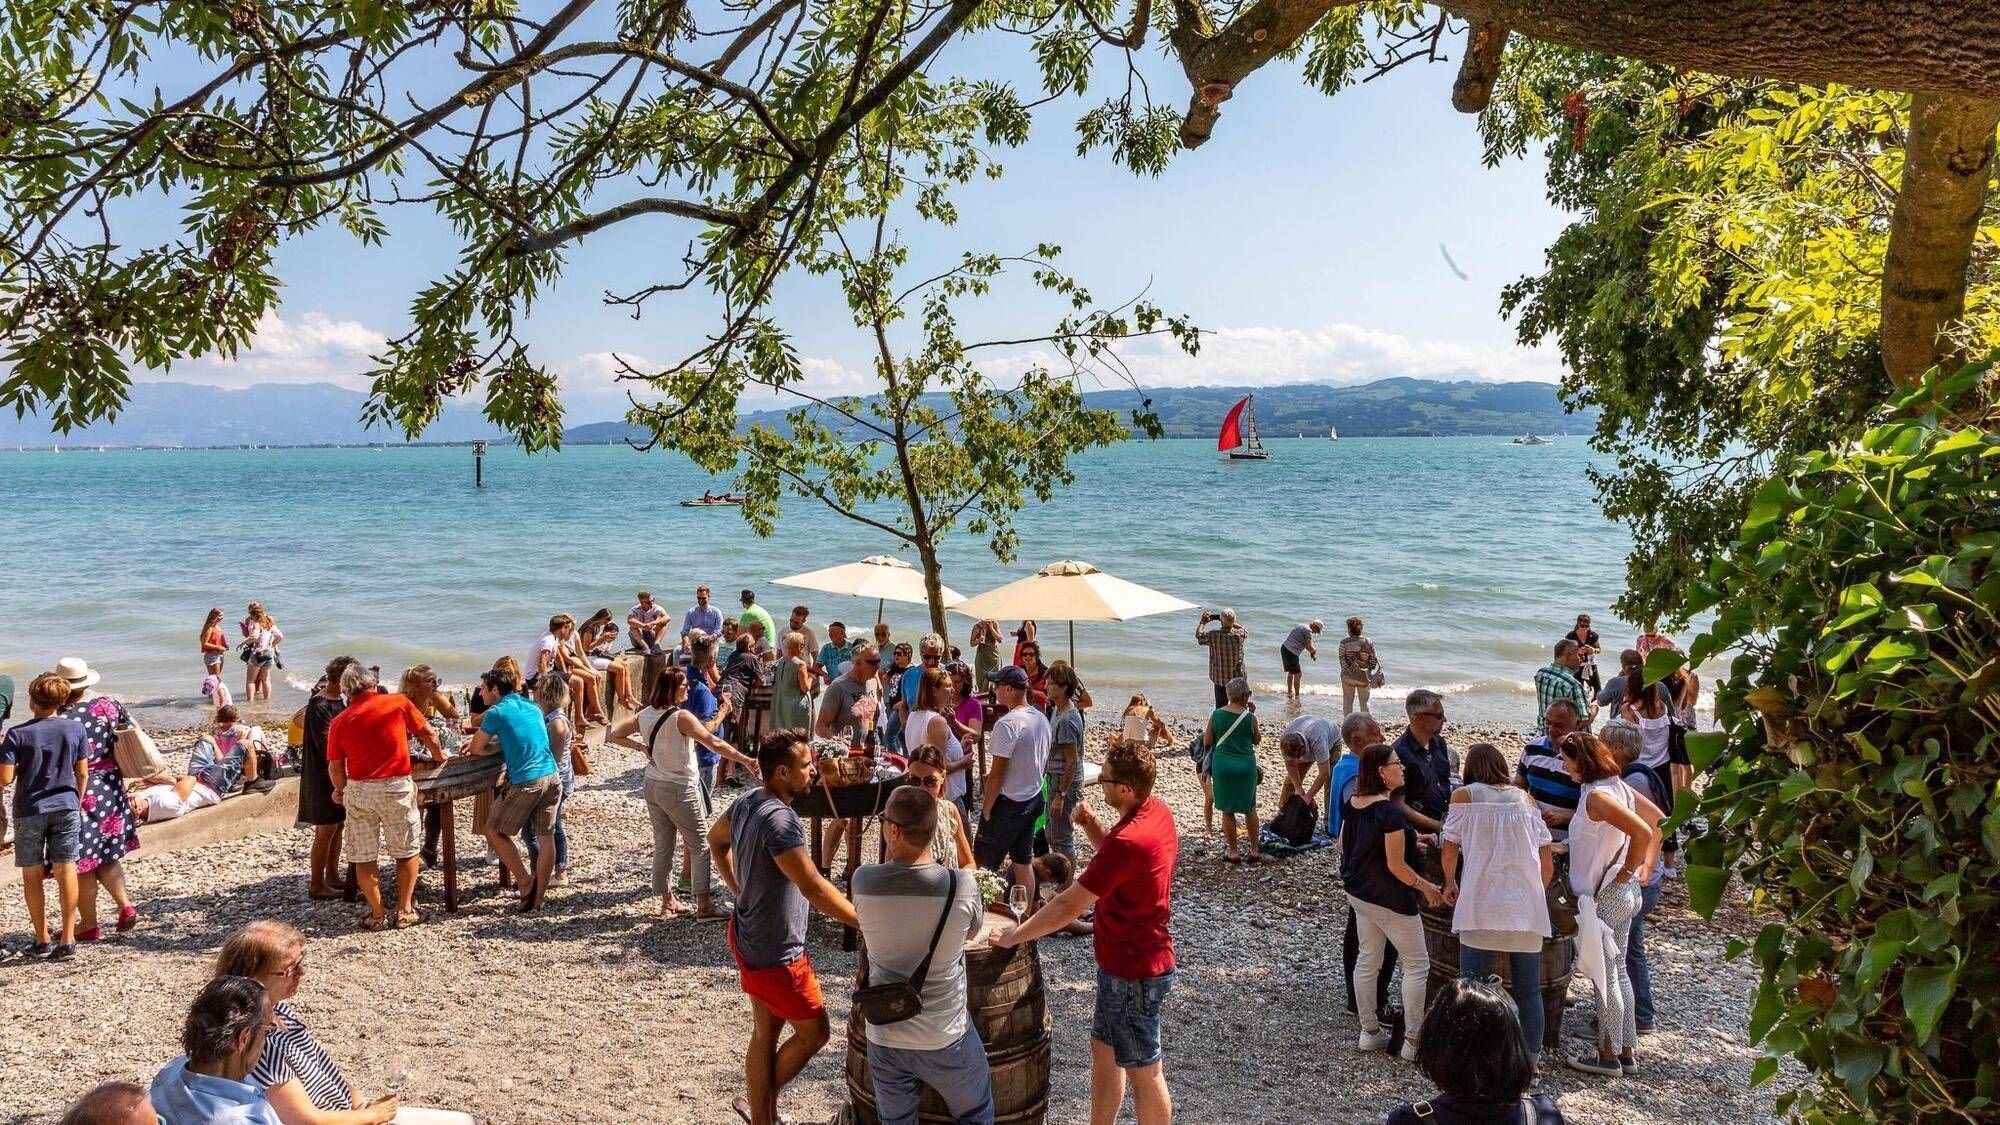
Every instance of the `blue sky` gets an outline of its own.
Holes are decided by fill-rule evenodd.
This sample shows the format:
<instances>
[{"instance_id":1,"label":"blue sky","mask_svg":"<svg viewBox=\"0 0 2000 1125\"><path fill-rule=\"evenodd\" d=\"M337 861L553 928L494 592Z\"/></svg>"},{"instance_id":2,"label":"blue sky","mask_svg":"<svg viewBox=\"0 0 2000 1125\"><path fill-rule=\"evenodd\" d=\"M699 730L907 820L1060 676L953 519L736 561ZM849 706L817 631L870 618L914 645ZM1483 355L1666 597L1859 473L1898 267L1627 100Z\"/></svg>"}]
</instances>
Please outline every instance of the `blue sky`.
<instances>
[{"instance_id":1,"label":"blue sky","mask_svg":"<svg viewBox=\"0 0 2000 1125\"><path fill-rule=\"evenodd\" d=\"M1159 178L1136 177L1103 154L1076 157L1073 123L1101 94L1044 105L1027 147L999 154L1008 175L960 190L961 223L948 229L907 221L901 226L916 265L950 260L965 250L1017 251L1046 240L1064 247L1063 265L1105 300L1139 293L1215 333L1195 360L1142 344L1128 351L1134 371L1153 384L1351 382L1392 375L1554 380L1560 367L1551 352L1520 348L1496 308L1500 287L1538 266L1565 218L1545 201L1538 157L1484 168L1475 120L1448 105L1453 66L1415 64L1331 98L1306 87L1292 65L1280 61L1240 84L1208 145L1179 155ZM325 379L351 384L383 337L407 330L407 300L426 279L449 265L455 247L434 224L391 218L393 235L385 247L366 250L335 230L292 242L279 252L285 304L250 352L231 363L187 362L162 377L227 385ZM563 373L569 416L580 423L618 415L623 397L609 377L614 353L645 361L677 357L711 325L711 309L696 298L661 297L639 321L601 302L602 291L666 277L693 233L683 221L649 217L614 227L573 249L563 285L537 309L524 334L541 359ZM815 378L828 388L860 387L870 351L832 288L818 279L794 278L782 287L778 310ZM1026 40L994 36L952 44L943 60L951 69L1033 86ZM1045 307L1003 292L964 317L969 337L1032 335L1053 323ZM1147 62L1155 97L1179 107L1187 95L1178 68L1153 55ZM1468 278L1455 277L1438 250L1441 242Z\"/></svg>"}]
</instances>

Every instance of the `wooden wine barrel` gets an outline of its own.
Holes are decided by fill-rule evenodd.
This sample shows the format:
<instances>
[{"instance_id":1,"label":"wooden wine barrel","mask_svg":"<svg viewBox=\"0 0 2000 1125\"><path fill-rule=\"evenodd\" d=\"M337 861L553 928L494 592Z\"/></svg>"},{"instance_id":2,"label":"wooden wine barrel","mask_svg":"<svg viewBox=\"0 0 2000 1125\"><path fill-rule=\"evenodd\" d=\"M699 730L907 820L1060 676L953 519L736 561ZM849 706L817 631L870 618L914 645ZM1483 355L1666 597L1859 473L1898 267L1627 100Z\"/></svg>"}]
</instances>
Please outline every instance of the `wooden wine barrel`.
<instances>
[{"instance_id":1,"label":"wooden wine barrel","mask_svg":"<svg viewBox=\"0 0 2000 1125\"><path fill-rule=\"evenodd\" d=\"M1543 1052L1558 1050L1561 1045L1562 1019L1575 961L1574 938L1559 936L1545 940L1540 957L1540 989L1543 999L1545 1022ZM1436 997L1448 981L1460 975L1460 942L1453 930L1453 907L1419 907L1430 965L1427 981L1427 995ZM1434 851L1421 854L1417 865L1419 872L1434 881L1442 881L1441 859ZM1494 958L1495 974L1511 988L1510 959L1500 954ZM1555 878L1567 879L1567 863L1559 863ZM1411 1021L1420 1028L1421 1018Z\"/></svg>"},{"instance_id":2,"label":"wooden wine barrel","mask_svg":"<svg viewBox=\"0 0 2000 1125\"><path fill-rule=\"evenodd\" d=\"M996 1125L1041 1125L1046 1118L1051 1060L1051 1042L1047 1006L1038 954L1033 944L1010 950L988 947L983 940L966 949L967 1010L983 1041L990 1065ZM865 1018L857 1006L849 1013L846 1076L857 1125L878 1125L875 1096L866 1057ZM925 1088L919 1106L919 1121L947 1125L955 1120L934 1092ZM989 934L1011 922L989 913L985 933ZM866 973L865 948L857 960L857 977Z\"/></svg>"}]
</instances>

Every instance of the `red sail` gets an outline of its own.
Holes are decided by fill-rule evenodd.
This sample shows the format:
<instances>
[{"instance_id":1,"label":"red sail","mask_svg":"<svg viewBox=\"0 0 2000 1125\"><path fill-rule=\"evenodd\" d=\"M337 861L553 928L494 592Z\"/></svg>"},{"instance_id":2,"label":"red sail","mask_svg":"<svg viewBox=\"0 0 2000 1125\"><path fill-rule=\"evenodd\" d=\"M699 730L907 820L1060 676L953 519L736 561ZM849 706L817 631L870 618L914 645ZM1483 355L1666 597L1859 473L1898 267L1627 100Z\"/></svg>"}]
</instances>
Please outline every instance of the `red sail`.
<instances>
[{"instance_id":1,"label":"red sail","mask_svg":"<svg viewBox=\"0 0 2000 1125\"><path fill-rule=\"evenodd\" d=\"M1247 395L1230 410L1223 421L1218 440L1218 451L1228 451L1243 444L1240 428L1240 420L1246 405L1250 400Z\"/></svg>"}]
</instances>

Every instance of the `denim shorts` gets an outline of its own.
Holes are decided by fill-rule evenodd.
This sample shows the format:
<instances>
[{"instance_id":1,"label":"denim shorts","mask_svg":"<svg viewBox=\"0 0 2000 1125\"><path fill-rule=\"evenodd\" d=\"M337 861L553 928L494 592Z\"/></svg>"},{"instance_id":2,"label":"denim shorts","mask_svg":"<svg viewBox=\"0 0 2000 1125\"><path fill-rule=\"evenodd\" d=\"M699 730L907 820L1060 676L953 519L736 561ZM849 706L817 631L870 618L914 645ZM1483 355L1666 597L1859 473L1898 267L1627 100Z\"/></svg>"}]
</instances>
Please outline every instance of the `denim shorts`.
<instances>
[{"instance_id":1,"label":"denim shorts","mask_svg":"<svg viewBox=\"0 0 2000 1125\"><path fill-rule=\"evenodd\" d=\"M51 813L21 816L15 822L15 864L18 868L47 867L78 862L80 847L81 814L73 809Z\"/></svg>"},{"instance_id":2,"label":"denim shorts","mask_svg":"<svg viewBox=\"0 0 2000 1125\"><path fill-rule=\"evenodd\" d=\"M1091 1037L1110 1046L1118 1066L1127 1070L1148 1066L1162 1059L1161 1030L1161 1008L1176 975L1173 970L1152 978L1132 979L1113 976L1100 969L1097 974L1097 989Z\"/></svg>"}]
</instances>

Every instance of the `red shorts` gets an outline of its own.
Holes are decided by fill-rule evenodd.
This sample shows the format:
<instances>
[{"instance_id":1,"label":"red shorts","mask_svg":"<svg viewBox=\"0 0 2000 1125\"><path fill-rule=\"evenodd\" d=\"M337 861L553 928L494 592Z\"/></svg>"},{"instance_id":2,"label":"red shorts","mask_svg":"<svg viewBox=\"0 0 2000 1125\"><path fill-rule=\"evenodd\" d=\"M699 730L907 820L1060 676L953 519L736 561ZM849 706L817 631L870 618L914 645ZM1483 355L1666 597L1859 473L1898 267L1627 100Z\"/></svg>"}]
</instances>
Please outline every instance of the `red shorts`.
<instances>
[{"instance_id":1,"label":"red shorts","mask_svg":"<svg viewBox=\"0 0 2000 1125\"><path fill-rule=\"evenodd\" d=\"M822 990L808 958L803 955L783 965L770 968L752 968L745 964L737 948L732 919L728 927L728 942L738 967L742 990L749 996L764 1003L777 1017L788 1022L799 1022L818 1019L825 1014Z\"/></svg>"}]
</instances>

